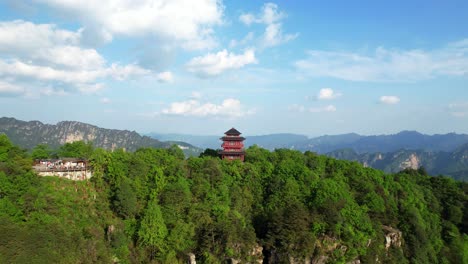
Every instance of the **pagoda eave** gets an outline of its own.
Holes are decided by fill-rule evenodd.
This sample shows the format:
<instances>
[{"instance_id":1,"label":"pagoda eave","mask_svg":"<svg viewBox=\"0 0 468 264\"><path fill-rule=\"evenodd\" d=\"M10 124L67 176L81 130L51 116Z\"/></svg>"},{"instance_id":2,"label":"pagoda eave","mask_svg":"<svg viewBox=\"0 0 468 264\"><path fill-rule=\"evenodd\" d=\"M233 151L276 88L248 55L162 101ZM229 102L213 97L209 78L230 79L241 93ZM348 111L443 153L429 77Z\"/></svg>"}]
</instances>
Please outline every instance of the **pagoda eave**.
<instances>
[{"instance_id":1,"label":"pagoda eave","mask_svg":"<svg viewBox=\"0 0 468 264\"><path fill-rule=\"evenodd\" d=\"M224 155L244 155L245 153L245 151L220 151L219 154Z\"/></svg>"},{"instance_id":2,"label":"pagoda eave","mask_svg":"<svg viewBox=\"0 0 468 264\"><path fill-rule=\"evenodd\" d=\"M243 137L221 137L220 139L223 141L242 141L246 139Z\"/></svg>"}]
</instances>

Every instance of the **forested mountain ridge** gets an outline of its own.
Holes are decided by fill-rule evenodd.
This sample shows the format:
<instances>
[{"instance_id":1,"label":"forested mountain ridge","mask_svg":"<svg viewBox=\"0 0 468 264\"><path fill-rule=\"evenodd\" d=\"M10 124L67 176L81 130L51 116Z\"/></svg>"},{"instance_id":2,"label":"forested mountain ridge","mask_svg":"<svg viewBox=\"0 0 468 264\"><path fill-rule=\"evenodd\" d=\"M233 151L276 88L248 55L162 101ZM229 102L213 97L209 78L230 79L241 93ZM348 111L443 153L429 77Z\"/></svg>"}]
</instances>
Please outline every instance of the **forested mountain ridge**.
<instances>
[{"instance_id":1,"label":"forested mountain ridge","mask_svg":"<svg viewBox=\"0 0 468 264\"><path fill-rule=\"evenodd\" d=\"M193 157L186 159L179 148L166 149L142 148L134 152L93 150L89 158L95 174L90 181L74 182L54 177L39 177L31 171L31 159L27 152L13 145L5 135L0 135L0 252L0 263L186 263L189 258L195 258L198 263L222 263L227 261L245 263L350 263L468 263L466 254L468 223L467 200L468 184L443 177L428 177L423 170L408 169L393 175L363 166L356 162L342 161L308 152L279 149L272 152L254 146L247 149L245 162L228 162L215 157Z\"/></svg>"},{"instance_id":2,"label":"forested mountain ridge","mask_svg":"<svg viewBox=\"0 0 468 264\"><path fill-rule=\"evenodd\" d=\"M110 150L114 150L120 148L126 149L128 151L134 151L142 147L146 147L167 148L174 144L181 146L187 153L192 152L197 154L200 150L192 145L182 142L163 142L146 136L142 136L134 131L101 128L93 125L74 121L64 121L60 122L55 125L45 124L38 121L23 121L12 118L2 117L0 120L0 133L5 133L14 143L26 149L30 149L39 144L47 144L52 148L56 148L63 144L78 141L92 142L94 146Z\"/></svg>"}]
</instances>

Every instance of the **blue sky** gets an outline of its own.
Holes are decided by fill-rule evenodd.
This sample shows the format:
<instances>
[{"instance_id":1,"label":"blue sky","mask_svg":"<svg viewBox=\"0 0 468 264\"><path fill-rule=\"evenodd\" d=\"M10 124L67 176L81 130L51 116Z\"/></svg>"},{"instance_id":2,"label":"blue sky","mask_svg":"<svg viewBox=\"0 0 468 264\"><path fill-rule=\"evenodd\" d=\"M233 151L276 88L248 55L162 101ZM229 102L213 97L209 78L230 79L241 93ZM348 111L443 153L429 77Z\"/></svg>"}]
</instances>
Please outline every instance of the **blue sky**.
<instances>
[{"instance_id":1,"label":"blue sky","mask_svg":"<svg viewBox=\"0 0 468 264\"><path fill-rule=\"evenodd\" d=\"M354 132L362 134L388 134L406 130L416 130L429 134L453 132L468 133L468 18L468 1L305 1L280 1L274 2L252 1L172 0L117 0L9 0L0 2L0 116L54 123L64 120L76 120L108 128L135 130L142 133L153 132L170 133L219 134L234 126L247 135L289 132L313 136Z\"/></svg>"}]
</instances>

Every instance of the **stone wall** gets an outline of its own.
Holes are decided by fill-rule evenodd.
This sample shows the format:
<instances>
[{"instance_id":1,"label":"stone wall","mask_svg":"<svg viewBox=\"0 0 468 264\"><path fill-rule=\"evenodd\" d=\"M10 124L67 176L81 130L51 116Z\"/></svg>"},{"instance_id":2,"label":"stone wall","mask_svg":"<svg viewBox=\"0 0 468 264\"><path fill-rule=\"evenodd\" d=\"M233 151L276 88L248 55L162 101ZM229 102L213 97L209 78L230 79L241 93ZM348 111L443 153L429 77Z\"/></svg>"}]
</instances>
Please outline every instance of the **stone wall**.
<instances>
[{"instance_id":1,"label":"stone wall","mask_svg":"<svg viewBox=\"0 0 468 264\"><path fill-rule=\"evenodd\" d=\"M82 171L76 170L78 171L67 171L63 172L53 171L41 172L37 172L38 175L43 176L52 176L74 180L78 181L82 180L86 180L92 177L92 175L91 171Z\"/></svg>"}]
</instances>

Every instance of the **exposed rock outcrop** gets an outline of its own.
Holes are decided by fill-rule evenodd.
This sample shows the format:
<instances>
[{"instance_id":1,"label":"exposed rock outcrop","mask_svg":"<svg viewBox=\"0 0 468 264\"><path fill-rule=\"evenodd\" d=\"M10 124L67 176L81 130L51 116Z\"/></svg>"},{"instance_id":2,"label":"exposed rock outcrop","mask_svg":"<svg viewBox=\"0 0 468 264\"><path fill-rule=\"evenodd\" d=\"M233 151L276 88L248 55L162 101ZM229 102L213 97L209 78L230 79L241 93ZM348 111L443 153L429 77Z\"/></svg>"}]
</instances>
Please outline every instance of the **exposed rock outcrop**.
<instances>
[{"instance_id":1,"label":"exposed rock outcrop","mask_svg":"<svg viewBox=\"0 0 468 264\"><path fill-rule=\"evenodd\" d=\"M409 168L414 169L418 169L421 165L421 163L419 157L414 153L412 153L407 159L400 164L400 168L403 169Z\"/></svg>"},{"instance_id":2,"label":"exposed rock outcrop","mask_svg":"<svg viewBox=\"0 0 468 264\"><path fill-rule=\"evenodd\" d=\"M263 247L257 244L257 245L254 246L251 252L251 256L256 262L257 263L262 264L263 262Z\"/></svg>"},{"instance_id":3,"label":"exposed rock outcrop","mask_svg":"<svg viewBox=\"0 0 468 264\"><path fill-rule=\"evenodd\" d=\"M187 253L188 259L188 264L196 264L196 257L194 253L189 253L188 255Z\"/></svg>"},{"instance_id":4,"label":"exposed rock outcrop","mask_svg":"<svg viewBox=\"0 0 468 264\"><path fill-rule=\"evenodd\" d=\"M390 247L394 246L395 247L401 247L402 243L402 232L394 228L387 226L383 226L382 229L384 230L385 234L385 248L387 251Z\"/></svg>"}]
</instances>

